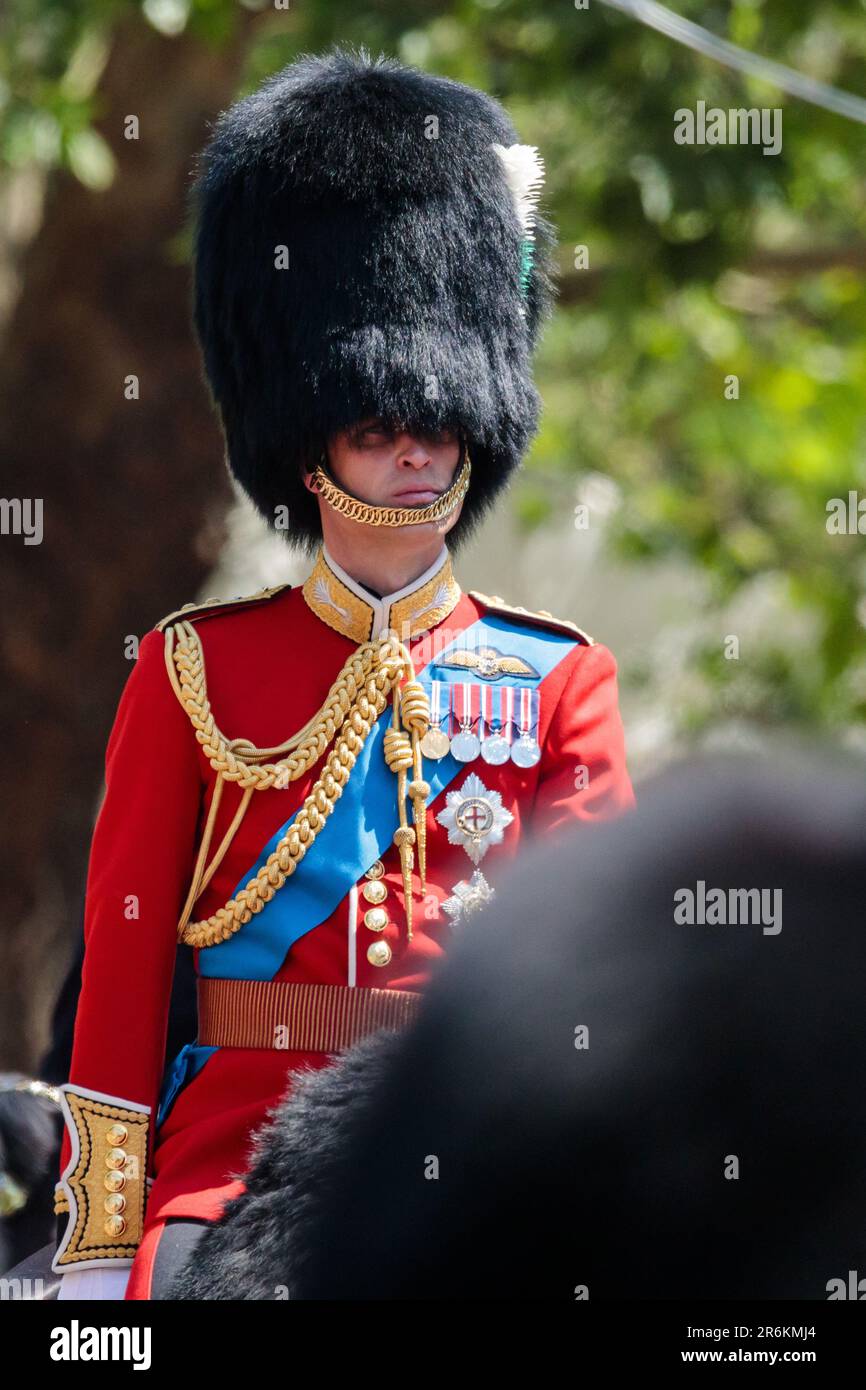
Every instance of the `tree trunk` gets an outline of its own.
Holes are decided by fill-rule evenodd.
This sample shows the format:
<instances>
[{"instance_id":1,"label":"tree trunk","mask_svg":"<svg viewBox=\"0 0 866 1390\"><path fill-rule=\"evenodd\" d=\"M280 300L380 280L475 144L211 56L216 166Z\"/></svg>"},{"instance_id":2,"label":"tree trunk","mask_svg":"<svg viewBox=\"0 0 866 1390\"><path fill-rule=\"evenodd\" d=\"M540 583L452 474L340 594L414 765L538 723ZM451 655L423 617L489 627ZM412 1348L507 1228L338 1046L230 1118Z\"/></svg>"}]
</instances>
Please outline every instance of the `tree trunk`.
<instances>
[{"instance_id":1,"label":"tree trunk","mask_svg":"<svg viewBox=\"0 0 866 1390\"><path fill-rule=\"evenodd\" d=\"M94 193L63 172L51 178L42 225L22 261L23 288L5 333L0 358L0 453L3 499L43 499L44 533L41 544L25 544L22 534L0 534L3 788L6 827L0 845L5 917L0 938L0 1066L33 1070L45 1044L51 1005L73 948L81 916L88 846L101 786L105 743L121 689L130 671L124 641L196 595L217 551L229 491L220 432L205 387L190 321L190 272L177 251L195 153L207 138L209 121L232 100L254 17L239 7L236 36L218 52L187 36L168 39L134 18L118 27L100 87L98 127L117 159L118 173L110 189ZM133 373L140 382L140 400L125 399L125 378ZM139 117L140 139L124 139L124 118Z\"/></svg>"}]
</instances>

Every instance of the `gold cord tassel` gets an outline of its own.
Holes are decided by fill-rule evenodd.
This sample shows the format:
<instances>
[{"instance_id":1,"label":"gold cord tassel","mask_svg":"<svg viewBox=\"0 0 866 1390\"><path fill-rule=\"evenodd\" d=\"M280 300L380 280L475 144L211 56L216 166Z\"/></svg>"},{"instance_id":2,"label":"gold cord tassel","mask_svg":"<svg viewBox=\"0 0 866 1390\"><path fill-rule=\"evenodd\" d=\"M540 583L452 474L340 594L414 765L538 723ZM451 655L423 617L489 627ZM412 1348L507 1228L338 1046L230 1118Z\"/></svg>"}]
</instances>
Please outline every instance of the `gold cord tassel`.
<instances>
[{"instance_id":1,"label":"gold cord tassel","mask_svg":"<svg viewBox=\"0 0 866 1390\"><path fill-rule=\"evenodd\" d=\"M423 779L423 769L420 742L430 727L430 709L428 696L421 683L411 677L403 686L400 692L400 712L405 727L411 732L413 777L408 789L413 805L413 816L418 848L419 870L422 894L426 892L426 803L431 791L430 784Z\"/></svg>"},{"instance_id":2,"label":"gold cord tassel","mask_svg":"<svg viewBox=\"0 0 866 1390\"><path fill-rule=\"evenodd\" d=\"M425 691L416 679L407 652L406 657L411 674L402 686L394 688L392 724L385 734L384 755L388 765L398 778L398 813L401 822L392 839L400 854L406 910L407 937L410 941L413 935L412 918L411 876L414 865L414 846L418 844L421 891L426 892L426 801L431 786L423 780L420 747L420 740L429 727L429 702ZM414 827L408 826L405 805L407 790L412 799ZM414 774L407 789L407 772L411 769ZM401 717L406 726L406 730L400 728Z\"/></svg>"},{"instance_id":3,"label":"gold cord tassel","mask_svg":"<svg viewBox=\"0 0 866 1390\"><path fill-rule=\"evenodd\" d=\"M407 940L411 941L413 936L412 872L414 861L413 849L415 837L415 832L413 828L405 824L405 772L398 775L403 783L402 790L398 790L400 816L403 823L394 833L394 843L399 850L404 893Z\"/></svg>"},{"instance_id":4,"label":"gold cord tassel","mask_svg":"<svg viewBox=\"0 0 866 1390\"><path fill-rule=\"evenodd\" d=\"M413 849L416 839L416 831L407 824L405 803L406 791L406 771L413 766L412 748L408 735L396 726L398 717L398 700L395 696L394 705L393 724L386 732L384 740L384 755L388 766L398 777L397 796L399 824L392 841L399 851L403 884L407 932L407 939L411 940L413 935L412 912L412 872L414 865Z\"/></svg>"}]
</instances>

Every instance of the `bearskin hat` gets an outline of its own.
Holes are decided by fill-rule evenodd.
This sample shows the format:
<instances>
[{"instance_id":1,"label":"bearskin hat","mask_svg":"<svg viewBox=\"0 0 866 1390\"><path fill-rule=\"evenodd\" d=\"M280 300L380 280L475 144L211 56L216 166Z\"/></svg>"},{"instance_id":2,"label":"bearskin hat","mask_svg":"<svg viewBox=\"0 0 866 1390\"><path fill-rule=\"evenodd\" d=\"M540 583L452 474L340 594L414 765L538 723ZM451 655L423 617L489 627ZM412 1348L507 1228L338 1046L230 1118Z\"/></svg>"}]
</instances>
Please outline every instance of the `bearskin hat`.
<instances>
[{"instance_id":1,"label":"bearskin hat","mask_svg":"<svg viewBox=\"0 0 866 1390\"><path fill-rule=\"evenodd\" d=\"M372 415L403 423L418 433L456 427L469 447L474 472L460 519L448 536L452 547L469 533L522 459L536 430L539 402L531 373L531 353L551 303L550 255L553 228L533 209L528 220L519 213L520 186L506 155L526 153L501 105L480 91L359 50L339 48L321 56L303 56L221 115L199 160L190 200L195 229L194 318L210 388L221 417L229 467L267 521L288 515L287 539L310 550L321 536L317 499L303 486L302 470L314 468L330 435Z\"/></svg>"}]
</instances>

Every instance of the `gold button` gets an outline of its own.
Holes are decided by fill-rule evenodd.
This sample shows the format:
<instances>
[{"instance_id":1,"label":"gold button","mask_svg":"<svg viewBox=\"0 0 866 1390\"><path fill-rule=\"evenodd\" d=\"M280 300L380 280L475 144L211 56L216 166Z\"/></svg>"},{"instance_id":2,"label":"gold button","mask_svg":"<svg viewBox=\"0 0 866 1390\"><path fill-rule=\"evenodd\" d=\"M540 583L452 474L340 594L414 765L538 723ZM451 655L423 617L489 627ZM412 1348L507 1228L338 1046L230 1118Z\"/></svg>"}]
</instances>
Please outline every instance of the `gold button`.
<instances>
[{"instance_id":1,"label":"gold button","mask_svg":"<svg viewBox=\"0 0 866 1390\"><path fill-rule=\"evenodd\" d=\"M366 901L374 904L378 904L384 901L388 893L388 887L382 880L368 882L363 885L362 892Z\"/></svg>"},{"instance_id":2,"label":"gold button","mask_svg":"<svg viewBox=\"0 0 866 1390\"><path fill-rule=\"evenodd\" d=\"M104 1198L104 1210L109 1214L120 1214L126 1209L126 1199L121 1192L115 1192Z\"/></svg>"},{"instance_id":3,"label":"gold button","mask_svg":"<svg viewBox=\"0 0 866 1390\"><path fill-rule=\"evenodd\" d=\"M110 1192L118 1192L126 1185L126 1176L120 1171L111 1170L105 1174L103 1181L104 1187Z\"/></svg>"},{"instance_id":4,"label":"gold button","mask_svg":"<svg viewBox=\"0 0 866 1390\"><path fill-rule=\"evenodd\" d=\"M382 940L377 940L371 944L367 951L367 958L371 965L378 967L386 966L390 961L392 957L392 952L390 947L386 941Z\"/></svg>"},{"instance_id":5,"label":"gold button","mask_svg":"<svg viewBox=\"0 0 866 1390\"><path fill-rule=\"evenodd\" d=\"M385 872L383 864L381 860L377 860L366 872L365 876L369 879L373 880L382 878Z\"/></svg>"},{"instance_id":6,"label":"gold button","mask_svg":"<svg viewBox=\"0 0 866 1390\"><path fill-rule=\"evenodd\" d=\"M106 1134L106 1139L111 1146L121 1146L125 1144L128 1138L128 1131L126 1126L119 1122L111 1125Z\"/></svg>"},{"instance_id":7,"label":"gold button","mask_svg":"<svg viewBox=\"0 0 866 1390\"><path fill-rule=\"evenodd\" d=\"M105 1161L107 1166L112 1169L122 1169L126 1163L128 1155L122 1148L115 1147L108 1151Z\"/></svg>"},{"instance_id":8,"label":"gold button","mask_svg":"<svg viewBox=\"0 0 866 1390\"><path fill-rule=\"evenodd\" d=\"M122 1235L126 1229L126 1222L121 1215L110 1215L105 1220L103 1229L106 1235L112 1238L116 1238Z\"/></svg>"},{"instance_id":9,"label":"gold button","mask_svg":"<svg viewBox=\"0 0 866 1390\"><path fill-rule=\"evenodd\" d=\"M371 931L380 932L388 925L388 912L383 908L377 906L366 911L364 915L364 923Z\"/></svg>"}]
</instances>

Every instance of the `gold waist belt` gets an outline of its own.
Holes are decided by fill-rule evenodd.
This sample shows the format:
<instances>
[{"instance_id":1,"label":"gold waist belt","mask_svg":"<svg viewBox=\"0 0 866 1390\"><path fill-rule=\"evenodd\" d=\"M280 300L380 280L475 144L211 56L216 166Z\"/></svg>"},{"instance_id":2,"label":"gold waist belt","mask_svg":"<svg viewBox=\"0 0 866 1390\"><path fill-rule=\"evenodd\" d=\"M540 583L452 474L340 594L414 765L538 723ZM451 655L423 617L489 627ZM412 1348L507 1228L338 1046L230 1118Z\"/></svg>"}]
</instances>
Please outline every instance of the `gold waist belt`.
<instances>
[{"instance_id":1,"label":"gold waist belt","mask_svg":"<svg viewBox=\"0 0 866 1390\"><path fill-rule=\"evenodd\" d=\"M251 981L198 977L198 1044L206 1046L333 1052L346 1047L382 1027L399 1028L413 1022L422 996L416 992L362 987L271 981Z\"/></svg>"}]
</instances>

